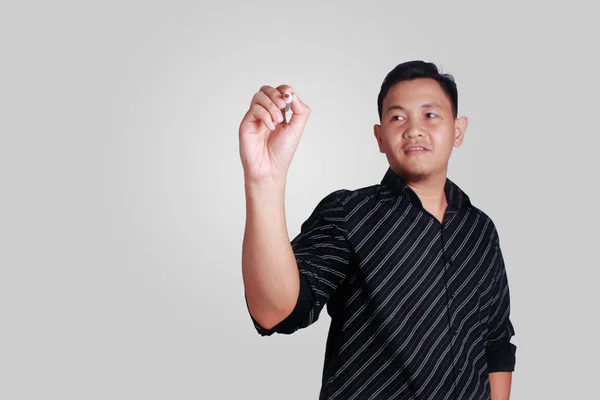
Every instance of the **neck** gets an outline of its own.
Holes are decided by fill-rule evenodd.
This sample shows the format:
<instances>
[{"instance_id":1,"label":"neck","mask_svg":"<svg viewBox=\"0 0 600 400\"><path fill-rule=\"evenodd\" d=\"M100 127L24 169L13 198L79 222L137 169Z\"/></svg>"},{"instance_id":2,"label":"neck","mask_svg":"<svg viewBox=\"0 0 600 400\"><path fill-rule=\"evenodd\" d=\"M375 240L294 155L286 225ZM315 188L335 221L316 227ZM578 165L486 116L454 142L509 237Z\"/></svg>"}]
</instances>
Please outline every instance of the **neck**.
<instances>
[{"instance_id":1,"label":"neck","mask_svg":"<svg viewBox=\"0 0 600 400\"><path fill-rule=\"evenodd\" d=\"M445 189L446 179L446 174L439 174L437 175L428 177L423 179L417 180L406 179L406 182L411 189L417 194L425 209L440 210L445 210L448 204L444 189Z\"/></svg>"}]
</instances>

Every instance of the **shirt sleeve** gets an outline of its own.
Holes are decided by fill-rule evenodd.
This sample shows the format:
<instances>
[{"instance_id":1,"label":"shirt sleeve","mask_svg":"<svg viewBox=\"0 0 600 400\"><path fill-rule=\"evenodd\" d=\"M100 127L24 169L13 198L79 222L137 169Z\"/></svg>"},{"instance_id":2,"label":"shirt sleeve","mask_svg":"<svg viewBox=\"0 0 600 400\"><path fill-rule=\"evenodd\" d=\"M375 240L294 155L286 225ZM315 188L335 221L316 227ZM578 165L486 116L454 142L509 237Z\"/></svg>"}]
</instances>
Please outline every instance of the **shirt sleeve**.
<instances>
[{"instance_id":1,"label":"shirt sleeve","mask_svg":"<svg viewBox=\"0 0 600 400\"><path fill-rule=\"evenodd\" d=\"M494 287L494 296L492 300L490 312L488 340L486 346L486 354L489 373L494 372L510 372L514 371L516 360L516 346L510 342L511 338L515 333L513 325L510 319L510 294L506 270L498 238L496 238L497 254L497 264L496 277Z\"/></svg>"},{"instance_id":2,"label":"shirt sleeve","mask_svg":"<svg viewBox=\"0 0 600 400\"><path fill-rule=\"evenodd\" d=\"M341 195L342 191L336 191L323 198L315 208L309 217L302 223L300 233L290 242L297 262L300 281L300 290L295 308L287 317L278 324L270 329L265 329L250 315L255 328L261 336L269 336L274 333L289 334L306 327L317 321L321 311L331 296L343 281L347 277L353 253L350 246L345 225L346 215Z\"/></svg>"}]
</instances>

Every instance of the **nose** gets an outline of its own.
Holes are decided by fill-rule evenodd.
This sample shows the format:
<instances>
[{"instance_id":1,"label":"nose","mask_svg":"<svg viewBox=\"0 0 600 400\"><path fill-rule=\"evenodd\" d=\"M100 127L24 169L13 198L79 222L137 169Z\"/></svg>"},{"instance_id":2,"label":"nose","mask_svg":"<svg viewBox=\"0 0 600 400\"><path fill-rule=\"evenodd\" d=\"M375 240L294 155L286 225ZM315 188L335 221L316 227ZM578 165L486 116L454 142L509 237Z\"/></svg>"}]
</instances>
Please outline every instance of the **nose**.
<instances>
[{"instance_id":1,"label":"nose","mask_svg":"<svg viewBox=\"0 0 600 400\"><path fill-rule=\"evenodd\" d=\"M405 131L404 132L404 136L405 138L409 138L422 137L423 135L423 129L421 125L417 122L411 122L409 126L407 126Z\"/></svg>"}]
</instances>

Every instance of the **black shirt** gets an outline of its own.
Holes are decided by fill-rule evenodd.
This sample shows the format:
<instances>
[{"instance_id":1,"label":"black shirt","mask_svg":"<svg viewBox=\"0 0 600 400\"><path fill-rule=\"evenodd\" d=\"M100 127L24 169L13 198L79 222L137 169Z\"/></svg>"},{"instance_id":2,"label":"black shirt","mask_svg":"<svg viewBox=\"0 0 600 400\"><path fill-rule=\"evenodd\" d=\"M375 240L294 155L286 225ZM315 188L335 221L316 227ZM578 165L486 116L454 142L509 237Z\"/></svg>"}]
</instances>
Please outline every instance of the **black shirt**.
<instances>
[{"instance_id":1,"label":"black shirt","mask_svg":"<svg viewBox=\"0 0 600 400\"><path fill-rule=\"evenodd\" d=\"M418 196L390 167L380 184L354 190L340 189L324 197L301 227L301 231L291 242L299 269L300 292L295 309L287 318L270 330L264 329L250 316L258 333L266 337L275 333L290 334L315 322L325 304L332 319L326 345L320 399L337 400L367 399L436 400L490 399L489 372L514 371L516 346L509 341L514 332L510 317L509 289L498 233L490 217L470 203L469 197L447 177L445 187L448 206L442 223L424 209Z\"/></svg>"}]
</instances>

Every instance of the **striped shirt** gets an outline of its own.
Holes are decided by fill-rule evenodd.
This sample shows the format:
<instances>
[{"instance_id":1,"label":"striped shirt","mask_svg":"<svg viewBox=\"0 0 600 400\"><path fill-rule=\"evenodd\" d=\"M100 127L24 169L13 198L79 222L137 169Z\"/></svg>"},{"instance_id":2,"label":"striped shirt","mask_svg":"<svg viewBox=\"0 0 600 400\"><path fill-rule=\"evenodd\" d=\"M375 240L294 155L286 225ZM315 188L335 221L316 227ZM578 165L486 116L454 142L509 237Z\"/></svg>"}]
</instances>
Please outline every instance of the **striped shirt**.
<instances>
[{"instance_id":1,"label":"striped shirt","mask_svg":"<svg viewBox=\"0 0 600 400\"><path fill-rule=\"evenodd\" d=\"M300 291L296 307L287 318L271 329L265 329L250 316L259 335L290 334L315 322L325 304L331 320L326 346L319 399L338 400L370 399L425 400L449 400L490 399L489 372L514 371L516 346L509 341L514 332L510 318L509 288L497 230L489 216L471 204L467 195L447 177L444 189L448 204L442 224L424 208L418 196L390 167L379 184L352 190L343 189L332 192L322 199L291 242L299 270Z\"/></svg>"}]
</instances>

